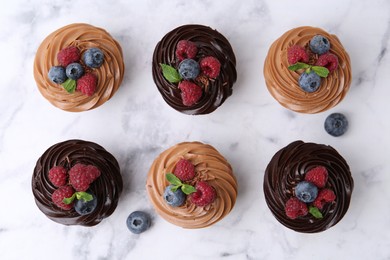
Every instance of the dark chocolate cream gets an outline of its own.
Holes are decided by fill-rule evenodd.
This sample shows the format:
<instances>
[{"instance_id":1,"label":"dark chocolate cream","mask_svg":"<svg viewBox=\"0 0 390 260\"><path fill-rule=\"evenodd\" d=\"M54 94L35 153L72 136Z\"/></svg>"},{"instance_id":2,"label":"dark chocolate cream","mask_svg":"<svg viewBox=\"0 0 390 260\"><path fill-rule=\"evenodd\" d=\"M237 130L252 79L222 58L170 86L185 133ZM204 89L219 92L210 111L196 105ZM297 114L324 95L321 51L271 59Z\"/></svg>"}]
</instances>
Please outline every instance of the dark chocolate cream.
<instances>
[{"instance_id":1,"label":"dark chocolate cream","mask_svg":"<svg viewBox=\"0 0 390 260\"><path fill-rule=\"evenodd\" d=\"M152 65L153 79L165 101L173 108L183 113L192 115L199 114L207 114L212 112L220 106L232 93L232 88L237 78L236 66L236 59L232 47L226 38L217 31L202 25L183 25L166 34L157 45L154 51ZM176 83L171 83L164 78L160 64L165 64L178 68L179 62L175 54L177 43L181 40L186 40L194 42L198 48L198 52L195 61L206 56L212 56L218 59L221 64L220 73L216 79L209 80L209 85L204 89L202 98L197 103L189 107L184 105L181 98L181 91Z\"/></svg>"},{"instance_id":2,"label":"dark chocolate cream","mask_svg":"<svg viewBox=\"0 0 390 260\"><path fill-rule=\"evenodd\" d=\"M50 219L61 224L68 225L72 225L93 226L98 224L105 218L112 214L117 206L119 197L123 188L123 183L118 162L113 155L108 152L102 147L96 143L80 140L70 140L58 143L48 148L38 160L33 173L32 182L32 189L36 204L41 211ZM54 166L60 165L68 170L77 163L81 163L89 165L93 165L99 168L101 175L91 184L90 189L97 197L98 204L95 210L90 214L82 216L77 213L74 209L68 210L64 210L56 206L51 199L52 194L57 188L52 184L48 178L48 172Z\"/></svg>"},{"instance_id":3,"label":"dark chocolate cream","mask_svg":"<svg viewBox=\"0 0 390 260\"><path fill-rule=\"evenodd\" d=\"M312 143L305 143L301 141L295 141L278 151L273 157L265 170L264 181L263 185L266 202L271 211L275 217L280 223L289 228L298 232L307 233L314 233L324 231L338 223L346 213L348 209L354 184L348 164L342 156L333 148L327 145ZM288 199L294 196L294 189L297 184L304 179L305 172L317 166L323 166L327 168L328 172L328 180L325 188L333 190L336 196L336 200L332 203L325 204L322 210L323 218L316 218L309 214L303 217L299 217L295 219L291 219L285 215L285 205Z\"/></svg>"}]
</instances>

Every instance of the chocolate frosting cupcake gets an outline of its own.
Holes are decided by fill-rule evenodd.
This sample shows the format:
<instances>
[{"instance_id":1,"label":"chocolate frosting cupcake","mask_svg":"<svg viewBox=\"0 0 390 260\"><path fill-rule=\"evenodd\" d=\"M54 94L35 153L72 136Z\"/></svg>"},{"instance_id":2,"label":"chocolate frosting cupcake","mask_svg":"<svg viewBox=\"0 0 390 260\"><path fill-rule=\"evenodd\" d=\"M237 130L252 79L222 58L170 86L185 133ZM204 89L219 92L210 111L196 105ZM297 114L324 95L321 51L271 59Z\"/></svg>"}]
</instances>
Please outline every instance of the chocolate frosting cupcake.
<instances>
[{"instance_id":1,"label":"chocolate frosting cupcake","mask_svg":"<svg viewBox=\"0 0 390 260\"><path fill-rule=\"evenodd\" d=\"M235 67L236 63L236 59L232 48L229 42L223 35L207 26L199 25L183 25L166 34L156 46L153 56L152 69L154 82L166 102L176 110L186 114L207 114L212 112L220 106L232 93L233 84L236 80L237 74ZM196 104L189 106L184 106L181 96L181 91L176 84L170 82L164 78L160 64L165 64L178 68L179 62L175 55L176 45L181 40L187 40L195 43L198 48L196 59L207 56L212 56L218 59L221 65L220 69L220 73L218 77L209 81L207 86L203 88L203 94L200 100Z\"/></svg>"},{"instance_id":2,"label":"chocolate frosting cupcake","mask_svg":"<svg viewBox=\"0 0 390 260\"><path fill-rule=\"evenodd\" d=\"M348 209L354 184L348 164L342 156L333 148L327 145L311 143L305 143L301 141L296 141L281 149L275 154L268 165L265 172L264 179L264 191L266 202L271 211L278 221L285 226L298 232L307 233L312 233L324 231L338 223L343 217ZM316 218L309 214L291 220L285 213L285 207L287 200L294 196L294 189L298 182L303 181L305 172L317 166L324 166L328 172L328 179L325 188L332 190L336 196L335 202L325 204L321 211L324 218Z\"/></svg>"},{"instance_id":3,"label":"chocolate frosting cupcake","mask_svg":"<svg viewBox=\"0 0 390 260\"><path fill-rule=\"evenodd\" d=\"M36 204L41 211L50 219L61 224L68 225L94 226L113 213L117 205L123 186L119 165L113 155L108 152L102 147L96 143L80 140L69 140L54 145L47 149L38 160L35 167L32 179L32 189ZM96 195L98 203L96 209L90 214L81 216L73 209L67 211L60 208L53 203L51 197L53 193L57 188L51 183L48 177L49 170L54 166L62 166L68 170L77 163L81 163L95 166L100 170L101 174L90 186L90 190Z\"/></svg>"}]
</instances>

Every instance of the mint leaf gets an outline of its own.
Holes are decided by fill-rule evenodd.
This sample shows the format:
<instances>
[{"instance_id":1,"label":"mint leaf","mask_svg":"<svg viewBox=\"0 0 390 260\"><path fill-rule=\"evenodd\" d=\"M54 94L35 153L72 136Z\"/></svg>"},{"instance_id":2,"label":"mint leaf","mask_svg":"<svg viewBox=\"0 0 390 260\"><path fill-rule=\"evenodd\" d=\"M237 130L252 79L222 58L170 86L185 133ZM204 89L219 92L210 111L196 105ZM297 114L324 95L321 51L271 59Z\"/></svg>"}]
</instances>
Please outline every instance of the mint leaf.
<instances>
[{"instance_id":1,"label":"mint leaf","mask_svg":"<svg viewBox=\"0 0 390 260\"><path fill-rule=\"evenodd\" d=\"M168 182L176 186L179 186L177 185L181 186L182 184L182 183L179 178L177 178L174 174L170 173L167 173L166 176L166 180L167 178Z\"/></svg>"},{"instance_id":2,"label":"mint leaf","mask_svg":"<svg viewBox=\"0 0 390 260\"><path fill-rule=\"evenodd\" d=\"M301 69L305 69L310 68L310 65L306 64L307 63L298 62L288 67L289 70L295 71Z\"/></svg>"},{"instance_id":3,"label":"mint leaf","mask_svg":"<svg viewBox=\"0 0 390 260\"><path fill-rule=\"evenodd\" d=\"M76 197L78 200L83 199L85 203L86 202L93 200L93 196L90 194L86 192L81 191L79 192L75 192Z\"/></svg>"},{"instance_id":4,"label":"mint leaf","mask_svg":"<svg viewBox=\"0 0 390 260\"><path fill-rule=\"evenodd\" d=\"M322 214L317 207L309 206L309 213L315 217L315 218L319 219L323 218L323 215Z\"/></svg>"},{"instance_id":5,"label":"mint leaf","mask_svg":"<svg viewBox=\"0 0 390 260\"><path fill-rule=\"evenodd\" d=\"M75 91L76 87L76 80L73 80L69 78L63 83L62 84L62 85L67 92L69 93L73 93Z\"/></svg>"},{"instance_id":6,"label":"mint leaf","mask_svg":"<svg viewBox=\"0 0 390 260\"><path fill-rule=\"evenodd\" d=\"M182 78L181 77L178 71L173 67L169 65L164 64L160 64L160 65L162 69L163 75L168 81L172 83L176 83L180 82Z\"/></svg>"},{"instance_id":7,"label":"mint leaf","mask_svg":"<svg viewBox=\"0 0 390 260\"><path fill-rule=\"evenodd\" d=\"M71 204L76 197L76 193L74 193L71 197L67 198L64 198L63 201L65 204Z\"/></svg>"},{"instance_id":8,"label":"mint leaf","mask_svg":"<svg viewBox=\"0 0 390 260\"><path fill-rule=\"evenodd\" d=\"M176 192L181 186L182 185L174 185L176 186L172 186L171 189L172 192Z\"/></svg>"},{"instance_id":9,"label":"mint leaf","mask_svg":"<svg viewBox=\"0 0 390 260\"><path fill-rule=\"evenodd\" d=\"M324 78L328 76L329 72L330 71L326 68L321 66L313 66L312 69L317 75Z\"/></svg>"},{"instance_id":10,"label":"mint leaf","mask_svg":"<svg viewBox=\"0 0 390 260\"><path fill-rule=\"evenodd\" d=\"M181 190L187 195L191 194L192 193L196 192L196 191L195 187L192 186L187 184L183 184L181 187Z\"/></svg>"}]
</instances>

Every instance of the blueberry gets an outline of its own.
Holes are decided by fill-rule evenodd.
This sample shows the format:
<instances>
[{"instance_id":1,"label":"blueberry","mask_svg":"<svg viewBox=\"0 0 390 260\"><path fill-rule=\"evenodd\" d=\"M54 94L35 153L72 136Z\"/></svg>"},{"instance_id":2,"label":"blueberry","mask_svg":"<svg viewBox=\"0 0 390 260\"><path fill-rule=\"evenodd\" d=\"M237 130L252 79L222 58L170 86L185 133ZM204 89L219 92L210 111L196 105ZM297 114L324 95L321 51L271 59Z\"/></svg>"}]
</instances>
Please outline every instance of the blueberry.
<instances>
[{"instance_id":1,"label":"blueberry","mask_svg":"<svg viewBox=\"0 0 390 260\"><path fill-rule=\"evenodd\" d=\"M66 74L68 78L75 80L79 79L84 73L84 70L81 64L77 63L70 63L66 68Z\"/></svg>"},{"instance_id":2,"label":"blueberry","mask_svg":"<svg viewBox=\"0 0 390 260\"><path fill-rule=\"evenodd\" d=\"M299 182L295 188L295 194L297 198L303 202L308 203L313 202L316 198L318 194L318 189L313 183L305 181L301 181L303 182Z\"/></svg>"},{"instance_id":3,"label":"blueberry","mask_svg":"<svg viewBox=\"0 0 390 260\"><path fill-rule=\"evenodd\" d=\"M337 137L343 135L348 129L348 121L346 117L343 114L339 113L331 113L326 119L324 125L326 132L333 136Z\"/></svg>"},{"instance_id":4,"label":"blueberry","mask_svg":"<svg viewBox=\"0 0 390 260\"><path fill-rule=\"evenodd\" d=\"M96 48L90 48L84 53L83 58L85 65L92 68L97 68L101 66L103 64L104 60L104 55L102 51L100 49Z\"/></svg>"},{"instance_id":5,"label":"blueberry","mask_svg":"<svg viewBox=\"0 0 390 260\"><path fill-rule=\"evenodd\" d=\"M49 71L48 76L52 82L59 84L61 84L67 80L67 77L65 68L61 66L52 66Z\"/></svg>"},{"instance_id":6,"label":"blueberry","mask_svg":"<svg viewBox=\"0 0 390 260\"><path fill-rule=\"evenodd\" d=\"M330 44L329 40L325 37L321 35L315 35L311 40L309 44L311 51L320 55L325 53L329 51L330 49Z\"/></svg>"},{"instance_id":7,"label":"blueberry","mask_svg":"<svg viewBox=\"0 0 390 260\"><path fill-rule=\"evenodd\" d=\"M81 215L87 215L91 213L96 209L97 205L97 199L95 195L90 191L88 189L87 193L91 194L93 197L94 198L90 201L85 202L83 199L77 200L76 201L74 205L74 208L77 213Z\"/></svg>"},{"instance_id":8,"label":"blueberry","mask_svg":"<svg viewBox=\"0 0 390 260\"><path fill-rule=\"evenodd\" d=\"M313 71L309 72L311 73L305 73L307 72L302 73L299 79L299 84L302 89L306 92L307 92L311 93L316 91L320 87L321 81L321 79L319 75L318 75Z\"/></svg>"},{"instance_id":9,"label":"blueberry","mask_svg":"<svg viewBox=\"0 0 390 260\"><path fill-rule=\"evenodd\" d=\"M186 199L186 195L184 193L181 189L177 189L174 193L171 189L173 186L174 185L170 185L168 186L167 186L164 192L164 194L163 196L168 205L175 207L176 207L182 206Z\"/></svg>"},{"instance_id":10,"label":"blueberry","mask_svg":"<svg viewBox=\"0 0 390 260\"><path fill-rule=\"evenodd\" d=\"M191 79L195 79L199 74L200 72L200 68L199 63L192 59L184 59L179 65L179 73L182 78L187 80Z\"/></svg>"},{"instance_id":11,"label":"blueberry","mask_svg":"<svg viewBox=\"0 0 390 260\"><path fill-rule=\"evenodd\" d=\"M135 211L128 216L126 223L128 228L132 233L139 234L145 231L150 227L151 223L149 215L144 212L140 211Z\"/></svg>"}]
</instances>

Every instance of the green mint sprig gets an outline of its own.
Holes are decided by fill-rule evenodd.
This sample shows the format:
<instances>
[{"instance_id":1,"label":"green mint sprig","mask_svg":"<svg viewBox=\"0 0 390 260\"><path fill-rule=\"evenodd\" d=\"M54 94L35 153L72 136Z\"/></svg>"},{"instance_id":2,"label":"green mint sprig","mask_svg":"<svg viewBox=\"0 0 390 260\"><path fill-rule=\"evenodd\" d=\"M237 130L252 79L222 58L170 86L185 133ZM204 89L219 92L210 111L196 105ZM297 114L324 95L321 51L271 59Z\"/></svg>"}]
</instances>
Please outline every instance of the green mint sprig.
<instances>
[{"instance_id":1,"label":"green mint sprig","mask_svg":"<svg viewBox=\"0 0 390 260\"><path fill-rule=\"evenodd\" d=\"M69 78L63 83L62 84L62 85L67 92L69 93L73 93L75 91L76 87L76 80L74 80Z\"/></svg>"},{"instance_id":2,"label":"green mint sprig","mask_svg":"<svg viewBox=\"0 0 390 260\"><path fill-rule=\"evenodd\" d=\"M160 67L161 66L164 78L168 80L169 82L173 83L177 83L181 81L182 79L178 71L178 70L173 67L169 65L160 63Z\"/></svg>"},{"instance_id":3,"label":"green mint sprig","mask_svg":"<svg viewBox=\"0 0 390 260\"><path fill-rule=\"evenodd\" d=\"M179 188L187 195L196 192L196 188L188 184L182 183L180 179L175 176L175 175L171 173L167 173L166 176L167 181L173 185L174 186L170 189L174 192L178 190Z\"/></svg>"},{"instance_id":4,"label":"green mint sprig","mask_svg":"<svg viewBox=\"0 0 390 260\"><path fill-rule=\"evenodd\" d=\"M91 201L93 198L93 196L87 192L79 191L80 192L75 192L72 196L68 198L64 198L63 201L65 204L69 204L73 202L75 198L76 199L78 200L83 199L85 203L86 202Z\"/></svg>"},{"instance_id":5,"label":"green mint sprig","mask_svg":"<svg viewBox=\"0 0 390 260\"><path fill-rule=\"evenodd\" d=\"M309 213L314 216L314 217L318 219L322 219L323 217L322 213L320 211L317 207L311 206L309 206Z\"/></svg>"},{"instance_id":6,"label":"green mint sprig","mask_svg":"<svg viewBox=\"0 0 390 260\"><path fill-rule=\"evenodd\" d=\"M329 72L330 71L326 68L321 66L313 66L305 63L299 62L296 63L288 67L288 69L294 71L302 69L305 69L306 74L307 73L311 73L309 72L313 71L319 76L325 78L328 76Z\"/></svg>"}]
</instances>

